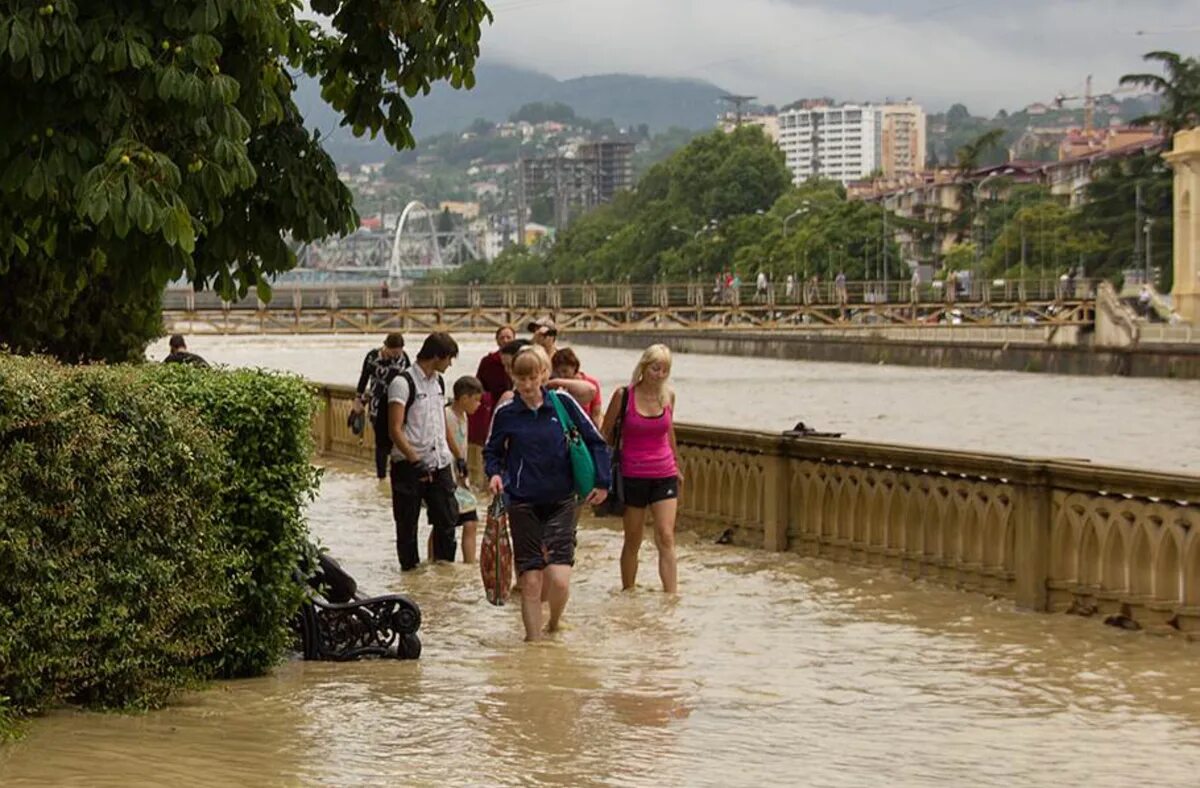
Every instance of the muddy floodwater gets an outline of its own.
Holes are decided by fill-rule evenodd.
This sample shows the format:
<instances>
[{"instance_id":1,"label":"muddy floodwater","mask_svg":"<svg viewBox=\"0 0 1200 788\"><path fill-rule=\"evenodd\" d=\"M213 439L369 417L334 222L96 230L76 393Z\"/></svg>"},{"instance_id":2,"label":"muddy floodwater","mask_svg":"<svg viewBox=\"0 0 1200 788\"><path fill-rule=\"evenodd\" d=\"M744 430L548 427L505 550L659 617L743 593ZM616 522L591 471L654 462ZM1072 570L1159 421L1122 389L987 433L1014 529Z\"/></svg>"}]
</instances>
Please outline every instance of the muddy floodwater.
<instances>
[{"instance_id":1,"label":"muddy floodwater","mask_svg":"<svg viewBox=\"0 0 1200 788\"><path fill-rule=\"evenodd\" d=\"M566 630L543 644L523 645L518 606L493 608L484 601L476 565L436 565L402 576L397 569L388 490L363 466L333 463L309 512L312 532L370 592L406 592L422 605L424 654L418 662L286 663L266 678L216 684L160 711L135 716L56 711L32 723L23 741L0 747L0 786L391 786L502 785L733 786L1196 786L1200 772L1200 644L1105 627L1094 619L1015 612L1010 603L914 581L888 572L702 542L684 532L679 539L681 594L673 598L656 591L653 546L643 546L641 588L621 594L617 567L621 538L612 520L582 525ZM1183 422L1195 425L1195 384L825 365L689 356L679 358L680 419L713 423L735 411L745 426L769 429L798 418L875 439L944 445L952 436L982 448L1156 465L1165 452L1176 453L1168 468L1199 467L1195 437L1153 428L1167 407L1191 407ZM224 340L194 337L192 349L215 360L292 368L314 379L353 382L362 341L304 339L297 349L281 338ZM633 353L583 349L586 362L608 388L625 374ZM1040 403L1076 396L1087 402L1053 416ZM465 342L462 370L471 369L484 344ZM861 412L847 413L820 398L839 392ZM1116 416L1146 397L1144 416ZM992 405L992 418L963 405ZM1005 429L986 428L1001 410Z\"/></svg>"},{"instance_id":2,"label":"muddy floodwater","mask_svg":"<svg viewBox=\"0 0 1200 788\"><path fill-rule=\"evenodd\" d=\"M852 439L1043 457L1087 459L1098 463L1200 473L1200 381L1049 375L1045 374L810 362L680 353L672 375L678 396L679 421L767 431L784 431L800 421L818 429L843 432ZM355 384L364 353L383 337L345 336L262 336L228 337L198 335L188 339L191 349L213 361L242 366L262 366L292 370L318 382ZM628 379L639 354L630 350L575 346L585 370L600 380L605 398ZM447 377L475 373L480 356L496 347L487 336L461 335L461 355ZM423 336L410 331L408 350L414 357ZM165 340L151 349L148 355L159 360L167 354Z\"/></svg>"}]
</instances>

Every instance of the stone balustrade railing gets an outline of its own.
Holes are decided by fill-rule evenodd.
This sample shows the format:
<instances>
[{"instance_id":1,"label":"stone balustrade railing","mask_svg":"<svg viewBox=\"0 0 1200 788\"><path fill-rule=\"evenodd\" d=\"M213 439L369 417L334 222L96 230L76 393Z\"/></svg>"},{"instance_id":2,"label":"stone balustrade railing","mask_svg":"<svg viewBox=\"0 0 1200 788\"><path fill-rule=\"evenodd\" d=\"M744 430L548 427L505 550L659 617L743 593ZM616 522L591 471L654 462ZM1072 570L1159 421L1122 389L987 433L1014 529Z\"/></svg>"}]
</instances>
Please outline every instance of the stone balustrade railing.
<instances>
[{"instance_id":1,"label":"stone balustrade railing","mask_svg":"<svg viewBox=\"0 0 1200 788\"><path fill-rule=\"evenodd\" d=\"M680 525L714 535L729 531L733 543L893 569L911 576L1010 599L1026 609L1124 617L1151 631L1200 637L1200 477L1097 466L1085 462L1048 460L827 439L799 439L758 432L678 425L682 470ZM353 390L329 385L319 390L325 404L314 427L322 453L370 461L372 436L361 440L346 427Z\"/></svg>"}]
</instances>

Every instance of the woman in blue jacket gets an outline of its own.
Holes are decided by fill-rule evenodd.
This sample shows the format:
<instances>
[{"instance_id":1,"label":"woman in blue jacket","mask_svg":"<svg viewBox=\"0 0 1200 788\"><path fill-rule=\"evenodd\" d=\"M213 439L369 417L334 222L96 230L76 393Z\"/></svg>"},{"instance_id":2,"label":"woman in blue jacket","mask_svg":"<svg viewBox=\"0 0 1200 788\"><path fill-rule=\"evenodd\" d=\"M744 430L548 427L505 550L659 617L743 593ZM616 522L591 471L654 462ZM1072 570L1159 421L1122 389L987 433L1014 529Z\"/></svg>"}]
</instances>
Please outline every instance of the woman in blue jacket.
<instances>
[{"instance_id":1,"label":"woman in blue jacket","mask_svg":"<svg viewBox=\"0 0 1200 788\"><path fill-rule=\"evenodd\" d=\"M556 632L569 596L569 581L574 559L575 536L579 509L564 430L550 397L556 397L590 450L596 466L595 486L584 502L595 506L605 500L610 479L610 457L608 447L592 423L572 397L554 394L545 387L550 375L550 360L539 346L524 347L513 360L512 373L517 396L497 408L483 456L493 495L505 494L522 601L522 616L528 641L539 640L542 634L542 606L543 590L551 610L545 631Z\"/></svg>"}]
</instances>

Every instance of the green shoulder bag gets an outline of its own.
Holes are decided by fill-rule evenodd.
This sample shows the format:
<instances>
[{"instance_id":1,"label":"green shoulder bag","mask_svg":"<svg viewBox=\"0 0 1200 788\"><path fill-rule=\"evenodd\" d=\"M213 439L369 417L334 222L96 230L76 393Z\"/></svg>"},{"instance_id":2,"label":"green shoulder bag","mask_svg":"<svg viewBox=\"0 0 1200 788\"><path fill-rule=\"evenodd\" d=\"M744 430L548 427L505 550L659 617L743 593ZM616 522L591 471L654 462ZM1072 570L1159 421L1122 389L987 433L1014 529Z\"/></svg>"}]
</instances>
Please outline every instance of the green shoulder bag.
<instances>
[{"instance_id":1,"label":"green shoulder bag","mask_svg":"<svg viewBox=\"0 0 1200 788\"><path fill-rule=\"evenodd\" d=\"M574 482L575 490L580 497L587 497L595 487L596 470L591 451L583 439L579 429L559 399L559 394L550 390L547 394L556 412L563 430L566 441Z\"/></svg>"}]
</instances>

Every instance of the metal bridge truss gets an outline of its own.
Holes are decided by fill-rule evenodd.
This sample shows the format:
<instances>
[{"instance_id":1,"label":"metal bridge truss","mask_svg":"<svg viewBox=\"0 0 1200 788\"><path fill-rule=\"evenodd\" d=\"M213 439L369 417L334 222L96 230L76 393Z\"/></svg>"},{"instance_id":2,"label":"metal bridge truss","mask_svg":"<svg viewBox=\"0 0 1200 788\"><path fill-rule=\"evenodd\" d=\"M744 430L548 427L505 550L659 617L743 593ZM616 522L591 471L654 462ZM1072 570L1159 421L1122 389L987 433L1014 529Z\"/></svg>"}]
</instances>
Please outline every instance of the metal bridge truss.
<instances>
[{"instance_id":1,"label":"metal bridge truss","mask_svg":"<svg viewBox=\"0 0 1200 788\"><path fill-rule=\"evenodd\" d=\"M463 227L450 231L438 231L435 222L437 215L417 200L407 204L400 216L394 233L361 228L348 236L302 245L296 254L301 271L322 271L374 279L387 279L394 284L417 279L432 271L453 269L462 261L480 259L479 249Z\"/></svg>"},{"instance_id":2,"label":"metal bridge truss","mask_svg":"<svg viewBox=\"0 0 1200 788\"><path fill-rule=\"evenodd\" d=\"M195 331L269 333L385 332L391 330L490 330L503 325L521 325L539 316L550 315L565 329L588 330L720 329L763 330L845 330L907 327L967 325L1016 327L1082 325L1094 322L1095 303L1091 296L1056 294L1026 298L996 299L990 294L950 302L925 298L903 301L866 300L851 287L844 301L797 303L770 293L761 299L712 300L700 284L675 285L413 286L385 295L377 288L347 287L277 287L269 305L252 296L237 302L224 302L211 293L171 290L164 295L164 316L168 323Z\"/></svg>"}]
</instances>

